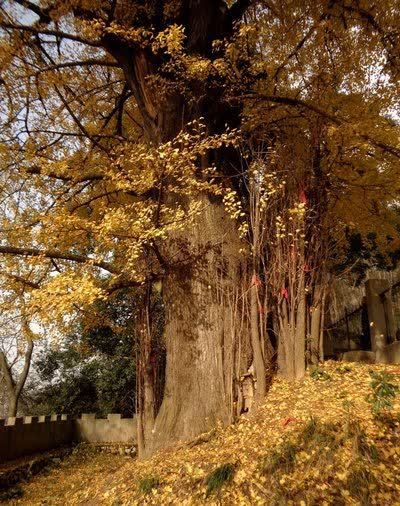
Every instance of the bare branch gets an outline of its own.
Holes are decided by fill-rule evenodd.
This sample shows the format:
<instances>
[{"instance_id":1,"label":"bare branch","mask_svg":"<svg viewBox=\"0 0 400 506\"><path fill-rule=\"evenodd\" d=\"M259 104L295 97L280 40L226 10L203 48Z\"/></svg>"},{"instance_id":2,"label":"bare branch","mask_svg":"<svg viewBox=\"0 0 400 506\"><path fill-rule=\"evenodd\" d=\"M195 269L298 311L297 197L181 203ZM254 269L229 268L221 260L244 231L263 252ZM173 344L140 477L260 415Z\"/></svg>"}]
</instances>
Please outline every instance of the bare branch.
<instances>
[{"instance_id":1,"label":"bare branch","mask_svg":"<svg viewBox=\"0 0 400 506\"><path fill-rule=\"evenodd\" d=\"M36 28L32 26L26 25L20 25L4 22L0 22L0 28L10 29L14 30L23 31L37 35L45 35L57 37L70 40L94 47L101 47L101 43L85 39L77 35L71 34L58 30Z\"/></svg>"},{"instance_id":2,"label":"bare branch","mask_svg":"<svg viewBox=\"0 0 400 506\"><path fill-rule=\"evenodd\" d=\"M46 72L57 70L64 68L68 68L84 66L99 66L116 68L120 68L120 66L117 62L113 62L108 60L90 59L86 60L72 62L66 62L52 65L45 68L41 69L36 72L36 75Z\"/></svg>"},{"instance_id":3,"label":"bare branch","mask_svg":"<svg viewBox=\"0 0 400 506\"><path fill-rule=\"evenodd\" d=\"M14 280L22 284L23 285L28 286L31 288L36 289L40 287L39 283L34 282L15 274L3 271L0 271L0 275L2 275L9 278Z\"/></svg>"},{"instance_id":4,"label":"bare branch","mask_svg":"<svg viewBox=\"0 0 400 506\"><path fill-rule=\"evenodd\" d=\"M65 252L61 252L53 250L44 250L32 248L24 248L8 246L0 246L0 254L18 256L23 256L42 257L52 259L57 259L70 261L82 264L89 264L107 271L113 274L118 274L121 272L111 264L103 261L97 261L84 255L76 254Z\"/></svg>"},{"instance_id":5,"label":"bare branch","mask_svg":"<svg viewBox=\"0 0 400 506\"><path fill-rule=\"evenodd\" d=\"M52 6L48 7L45 9L39 7L39 6L28 0L13 0L17 3L22 6L31 11L39 17L39 21L42 23L50 23L51 21L49 14L52 8Z\"/></svg>"},{"instance_id":6,"label":"bare branch","mask_svg":"<svg viewBox=\"0 0 400 506\"><path fill-rule=\"evenodd\" d=\"M341 125L346 123L346 120L333 115L322 109L306 101L296 98L286 97L271 95L267 95L259 93L250 94L244 95L240 98L260 100L292 106L299 107L309 110L337 125ZM381 141L374 139L368 135L359 133L360 137L375 147L400 159L400 149L394 146L389 145Z\"/></svg>"},{"instance_id":7,"label":"bare branch","mask_svg":"<svg viewBox=\"0 0 400 506\"><path fill-rule=\"evenodd\" d=\"M55 85L54 84L54 88L57 94L67 110L76 124L85 136L97 147L102 150L104 150L104 149L98 141L91 136L79 119L72 110L68 102L64 97L57 86Z\"/></svg>"}]
</instances>

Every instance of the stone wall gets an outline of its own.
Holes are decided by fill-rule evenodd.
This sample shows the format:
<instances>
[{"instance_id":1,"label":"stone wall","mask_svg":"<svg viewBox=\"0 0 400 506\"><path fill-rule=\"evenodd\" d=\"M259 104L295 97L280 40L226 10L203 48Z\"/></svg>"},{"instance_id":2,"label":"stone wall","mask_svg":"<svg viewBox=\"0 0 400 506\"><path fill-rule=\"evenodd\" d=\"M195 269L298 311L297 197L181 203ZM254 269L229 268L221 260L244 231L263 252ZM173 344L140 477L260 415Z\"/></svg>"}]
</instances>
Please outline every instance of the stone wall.
<instances>
[{"instance_id":1,"label":"stone wall","mask_svg":"<svg viewBox=\"0 0 400 506\"><path fill-rule=\"evenodd\" d=\"M29 454L46 451L72 442L74 433L74 421L70 419L65 415L53 415L51 416L11 418L0 420L0 463L5 461L14 459Z\"/></svg>"},{"instance_id":2,"label":"stone wall","mask_svg":"<svg viewBox=\"0 0 400 506\"><path fill-rule=\"evenodd\" d=\"M376 352L376 362L384 364L400 364L400 341L395 341L382 349Z\"/></svg>"},{"instance_id":3,"label":"stone wall","mask_svg":"<svg viewBox=\"0 0 400 506\"><path fill-rule=\"evenodd\" d=\"M76 420L74 425L75 435L75 440L81 442L108 442L131 443L135 443L137 438L137 431L136 418L122 418L120 414L109 414L107 419L96 419L95 414L82 414L81 418Z\"/></svg>"},{"instance_id":4,"label":"stone wall","mask_svg":"<svg viewBox=\"0 0 400 506\"><path fill-rule=\"evenodd\" d=\"M105 419L96 419L95 414L84 414L80 419L73 419L67 415L57 415L33 417L27 417L0 419L0 463L34 453L47 451L64 445L68 445L78 442L89 442L93 443L106 442L136 444L136 418L123 418L118 414L111 414Z\"/></svg>"},{"instance_id":5,"label":"stone wall","mask_svg":"<svg viewBox=\"0 0 400 506\"><path fill-rule=\"evenodd\" d=\"M351 351L343 353L342 360L349 362L356 362L386 364L400 364L400 341L396 341L376 351L365 351L361 350L357 351Z\"/></svg>"}]
</instances>

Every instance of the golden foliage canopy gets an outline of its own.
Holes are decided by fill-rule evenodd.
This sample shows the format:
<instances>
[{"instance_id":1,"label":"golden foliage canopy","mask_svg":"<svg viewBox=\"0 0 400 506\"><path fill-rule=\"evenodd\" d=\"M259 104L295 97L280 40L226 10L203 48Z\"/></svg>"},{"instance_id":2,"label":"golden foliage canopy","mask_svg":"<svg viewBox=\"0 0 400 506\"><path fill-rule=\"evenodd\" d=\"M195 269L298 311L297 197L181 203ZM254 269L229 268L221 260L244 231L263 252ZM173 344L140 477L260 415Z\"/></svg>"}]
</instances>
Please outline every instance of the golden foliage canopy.
<instances>
[{"instance_id":1,"label":"golden foliage canopy","mask_svg":"<svg viewBox=\"0 0 400 506\"><path fill-rule=\"evenodd\" d=\"M160 277L173 262L163 245L190 224L192 218L202 211L204 193L224 199L229 211L238 221L238 232L246 233L246 191L238 184L238 167L232 169L231 156L237 145L268 146L266 173L278 175L278 182L289 179L292 192L288 209L296 204L300 184L317 195L320 187L324 187L324 215L320 226L337 241L349 228L366 236L374 231L383 247L397 248L397 207L399 188L399 43L400 5L398 0L388 0L372 5L370 1L306 0L217 2L220 15L205 27L187 6L188 2L173 0L160 2L76 0L8 1L0 9L0 91L1 261L3 287L8 290L23 290L33 312L52 321L126 286L132 286ZM318 157L318 173L312 171Z\"/></svg>"}]
</instances>

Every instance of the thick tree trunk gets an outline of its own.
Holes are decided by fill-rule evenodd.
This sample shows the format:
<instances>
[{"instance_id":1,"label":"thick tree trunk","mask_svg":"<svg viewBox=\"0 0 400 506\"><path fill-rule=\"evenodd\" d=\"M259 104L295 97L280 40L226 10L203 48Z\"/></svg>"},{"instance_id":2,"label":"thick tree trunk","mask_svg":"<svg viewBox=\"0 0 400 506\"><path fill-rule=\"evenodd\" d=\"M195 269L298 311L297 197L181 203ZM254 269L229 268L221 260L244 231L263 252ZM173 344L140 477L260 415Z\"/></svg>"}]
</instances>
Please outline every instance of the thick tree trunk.
<instances>
[{"instance_id":1,"label":"thick tree trunk","mask_svg":"<svg viewBox=\"0 0 400 506\"><path fill-rule=\"evenodd\" d=\"M166 260L163 294L166 322L164 335L166 348L165 394L154 424L150 415L143 414L141 432L141 457L145 457L175 441L190 439L214 426L217 420L224 422L231 420L232 404L232 367L225 364L232 360L232 349L234 317L228 303L224 303L225 292L233 293L237 285L240 268L240 245L236 226L226 214L220 201L202 196L204 209L185 230L185 235L181 233L169 238L162 255ZM143 127L149 140L155 145L171 140L191 121L202 117L209 133L216 134L223 132L227 125L237 127L239 120L239 111L220 100L225 90L214 86L196 102L191 103L173 85L164 98L151 86L149 77L157 75L164 65L164 60L148 50L121 44L120 40L111 35L104 39L105 47L121 65L127 82L133 93L143 120ZM208 57L213 54L212 41L231 35L235 21L240 18L248 4L248 0L237 1L229 10L225 0L195 0L184 3L177 23L185 26L187 52ZM141 408L150 407L152 394L151 389L143 385L143 393L150 398L144 400ZM170 203L174 196L165 191L159 200ZM195 84L193 94L197 93Z\"/></svg>"},{"instance_id":2,"label":"thick tree trunk","mask_svg":"<svg viewBox=\"0 0 400 506\"><path fill-rule=\"evenodd\" d=\"M288 379L300 379L304 376L305 370L306 332L307 332L305 295L300 295L299 302L296 308L289 307L288 301L283 301L282 306L278 311L279 313L278 359L278 371L280 375Z\"/></svg>"},{"instance_id":3,"label":"thick tree trunk","mask_svg":"<svg viewBox=\"0 0 400 506\"><path fill-rule=\"evenodd\" d=\"M160 448L165 447L176 441L190 440L201 433L210 430L219 421L226 423L232 419L232 364L226 364L232 360L232 343L234 316L228 304L223 302L225 294L240 282L240 245L235 225L226 214L221 203L209 200L205 195L202 199L204 205L203 211L190 226L186 234L173 242L177 255L190 255L190 263L175 266L163 282L163 295L166 321L165 334L167 355L165 392L163 401L154 425L152 443L146 447L143 457L150 455Z\"/></svg>"}]
</instances>

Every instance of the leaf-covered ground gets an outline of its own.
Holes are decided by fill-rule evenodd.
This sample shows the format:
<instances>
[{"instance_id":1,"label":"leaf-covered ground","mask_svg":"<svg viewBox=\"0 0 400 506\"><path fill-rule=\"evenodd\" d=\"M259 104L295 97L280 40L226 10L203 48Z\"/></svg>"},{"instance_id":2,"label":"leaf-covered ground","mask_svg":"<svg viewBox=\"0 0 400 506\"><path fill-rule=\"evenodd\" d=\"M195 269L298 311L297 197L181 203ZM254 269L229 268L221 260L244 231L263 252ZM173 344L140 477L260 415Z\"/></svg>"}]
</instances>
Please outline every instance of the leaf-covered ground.
<instances>
[{"instance_id":1,"label":"leaf-covered ground","mask_svg":"<svg viewBox=\"0 0 400 506\"><path fill-rule=\"evenodd\" d=\"M217 428L208 441L195 445L183 445L173 451L164 452L145 462L138 462L126 457L92 453L86 449L79 450L48 474L37 477L23 487L24 495L12 504L71 504L114 505L135 504L180 505L203 504L244 505L250 504L285 505L342 505L353 504L400 505L400 399L398 394L391 415L379 420L374 418L366 398L371 392L371 378L369 372L386 370L394 375L394 382L400 384L400 366L376 366L327 362L322 369L295 384L276 379L263 406L251 416L240 418L237 423L227 428Z\"/></svg>"}]
</instances>

